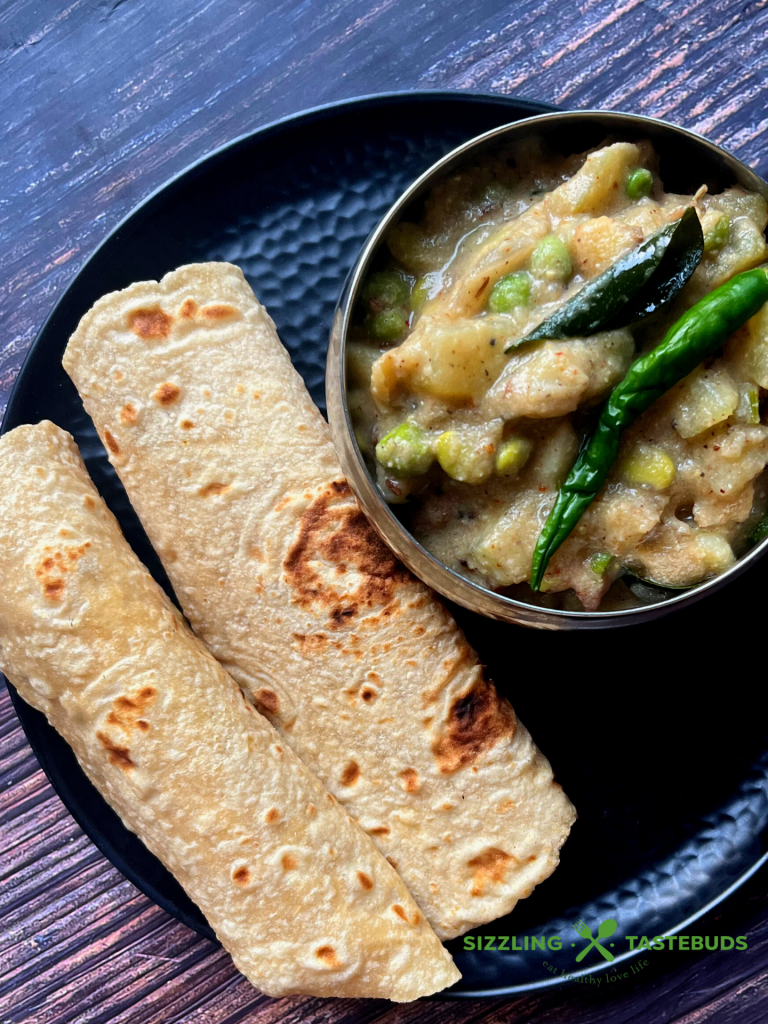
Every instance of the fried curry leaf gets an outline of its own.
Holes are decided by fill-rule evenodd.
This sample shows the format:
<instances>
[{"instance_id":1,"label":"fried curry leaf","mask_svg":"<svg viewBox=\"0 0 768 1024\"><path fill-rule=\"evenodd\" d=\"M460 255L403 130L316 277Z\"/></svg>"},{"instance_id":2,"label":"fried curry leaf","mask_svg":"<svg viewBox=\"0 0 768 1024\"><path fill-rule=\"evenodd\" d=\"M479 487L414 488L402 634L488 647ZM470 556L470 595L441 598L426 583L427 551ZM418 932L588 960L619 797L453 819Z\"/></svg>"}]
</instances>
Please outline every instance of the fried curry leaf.
<instances>
[{"instance_id":1,"label":"fried curry leaf","mask_svg":"<svg viewBox=\"0 0 768 1024\"><path fill-rule=\"evenodd\" d=\"M529 342L542 339L560 339L588 336L599 331L628 326L652 314L675 297L692 275L703 255L704 243L700 222L695 209L690 206L680 219L666 226L619 260L597 278L586 285L531 332L507 345L505 353Z\"/></svg>"}]
</instances>

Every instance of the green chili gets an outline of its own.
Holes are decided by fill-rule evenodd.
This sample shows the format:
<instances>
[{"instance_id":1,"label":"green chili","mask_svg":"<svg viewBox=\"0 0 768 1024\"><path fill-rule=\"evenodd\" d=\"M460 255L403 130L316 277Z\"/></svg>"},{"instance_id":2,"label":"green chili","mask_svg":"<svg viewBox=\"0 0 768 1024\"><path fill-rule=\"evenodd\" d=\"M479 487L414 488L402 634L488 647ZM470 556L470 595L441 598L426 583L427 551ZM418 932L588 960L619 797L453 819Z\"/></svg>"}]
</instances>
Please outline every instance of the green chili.
<instances>
[{"instance_id":1,"label":"green chili","mask_svg":"<svg viewBox=\"0 0 768 1024\"><path fill-rule=\"evenodd\" d=\"M694 207L689 207L678 221L669 224L619 260L598 277L587 284L531 332L505 346L506 353L530 341L588 336L599 331L624 327L643 319L671 300L690 278L702 258L704 243L700 222Z\"/></svg>"},{"instance_id":2,"label":"green chili","mask_svg":"<svg viewBox=\"0 0 768 1024\"><path fill-rule=\"evenodd\" d=\"M731 334L757 313L768 299L768 271L760 268L737 275L701 299L672 326L658 346L635 361L625 377L614 389L602 411L594 432L584 445L557 498L537 542L532 559L531 589L539 590L551 557L570 534L601 488L617 456L621 432L677 382L691 372L699 363L715 354Z\"/></svg>"}]
</instances>

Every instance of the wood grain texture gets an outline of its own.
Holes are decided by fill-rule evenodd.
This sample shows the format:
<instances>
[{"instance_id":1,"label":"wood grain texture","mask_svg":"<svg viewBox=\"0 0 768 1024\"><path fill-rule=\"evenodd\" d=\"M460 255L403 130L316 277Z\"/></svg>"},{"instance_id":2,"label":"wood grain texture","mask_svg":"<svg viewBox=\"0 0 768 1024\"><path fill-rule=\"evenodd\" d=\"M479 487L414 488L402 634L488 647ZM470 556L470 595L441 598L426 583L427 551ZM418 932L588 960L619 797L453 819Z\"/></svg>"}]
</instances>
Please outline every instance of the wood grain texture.
<instances>
[{"instance_id":1,"label":"wood grain texture","mask_svg":"<svg viewBox=\"0 0 768 1024\"><path fill-rule=\"evenodd\" d=\"M25 352L56 299L97 244L136 203L193 160L241 133L304 107L366 93L417 87L497 91L579 108L602 107L647 113L690 127L725 145L764 175L768 174L768 0L581 0L519 0L515 3L455 0L283 0L249 3L244 0L37 0L2 0L0 12L0 411L4 406ZM263 998L241 979L225 955L172 920L133 889L83 836L39 772L4 692L0 700L0 1020L5 1024L231 1024L245 1020L268 1024L512 1022L610 1024L757 1024L768 1019L768 900L763 872L695 929L702 934L747 935L750 948L741 954L656 953L645 973L606 992L579 985L505 1001L434 1001L400 1009L382 1003Z\"/></svg>"}]
</instances>

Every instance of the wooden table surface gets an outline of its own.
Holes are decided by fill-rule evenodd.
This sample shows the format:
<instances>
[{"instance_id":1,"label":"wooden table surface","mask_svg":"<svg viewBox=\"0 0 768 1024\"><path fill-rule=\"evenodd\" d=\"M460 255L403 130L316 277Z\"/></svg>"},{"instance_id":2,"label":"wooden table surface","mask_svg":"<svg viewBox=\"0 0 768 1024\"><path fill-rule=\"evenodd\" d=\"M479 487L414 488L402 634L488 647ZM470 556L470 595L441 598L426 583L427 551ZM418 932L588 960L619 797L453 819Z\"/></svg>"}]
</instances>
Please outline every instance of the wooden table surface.
<instances>
[{"instance_id":1,"label":"wooden table surface","mask_svg":"<svg viewBox=\"0 0 768 1024\"><path fill-rule=\"evenodd\" d=\"M601 107L656 115L701 132L768 176L768 0L580 0L524 0L505 4L488 0L261 0L1 0L0 7L0 406L3 410L25 352L57 298L96 245L135 204L185 165L245 131L302 108L359 94L409 88L452 88L513 94L575 108ZM574 985L510 1000L434 1000L401 1009L386 1003L262 998L236 972L227 956L153 906L101 856L70 818L38 768L3 690L0 706L0 1021L21 1024L192 1022L211 1024L298 1022L514 1021L541 1024L764 1022L768 1017L768 900L764 870L695 929L701 934L747 935L750 948L740 953L655 955L643 975L609 991Z\"/></svg>"}]
</instances>

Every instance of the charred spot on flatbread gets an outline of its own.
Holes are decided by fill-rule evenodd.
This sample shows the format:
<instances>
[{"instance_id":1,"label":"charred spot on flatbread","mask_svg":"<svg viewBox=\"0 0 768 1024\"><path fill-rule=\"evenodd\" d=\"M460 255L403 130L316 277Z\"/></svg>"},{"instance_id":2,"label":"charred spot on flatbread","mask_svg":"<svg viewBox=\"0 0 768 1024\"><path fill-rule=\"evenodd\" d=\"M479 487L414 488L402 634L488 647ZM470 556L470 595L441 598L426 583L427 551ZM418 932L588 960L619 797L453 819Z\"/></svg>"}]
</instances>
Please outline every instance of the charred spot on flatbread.
<instances>
[{"instance_id":1,"label":"charred spot on flatbread","mask_svg":"<svg viewBox=\"0 0 768 1024\"><path fill-rule=\"evenodd\" d=\"M247 886L250 880L250 872L248 866L240 866L234 870L232 877L236 884L244 887Z\"/></svg>"},{"instance_id":2,"label":"charred spot on flatbread","mask_svg":"<svg viewBox=\"0 0 768 1024\"><path fill-rule=\"evenodd\" d=\"M169 406L177 401L181 393L179 386L171 382L163 382L158 388L154 395L154 399L162 406Z\"/></svg>"},{"instance_id":3,"label":"charred spot on flatbread","mask_svg":"<svg viewBox=\"0 0 768 1024\"><path fill-rule=\"evenodd\" d=\"M508 702L500 698L494 686L479 674L468 690L454 698L441 731L431 747L441 773L449 774L472 764L482 754L504 739L511 739L516 730L516 716Z\"/></svg>"},{"instance_id":4,"label":"charred spot on flatbread","mask_svg":"<svg viewBox=\"0 0 768 1024\"><path fill-rule=\"evenodd\" d=\"M345 765L345 766L341 773L340 780L342 785L346 786L350 786L357 782L360 777L361 773L359 765L355 761L351 761Z\"/></svg>"},{"instance_id":5,"label":"charred spot on flatbread","mask_svg":"<svg viewBox=\"0 0 768 1024\"><path fill-rule=\"evenodd\" d=\"M228 319L237 315L237 309L230 305L224 304L210 304L203 307L200 311L200 315L204 318L210 320L219 320Z\"/></svg>"},{"instance_id":6,"label":"charred spot on flatbread","mask_svg":"<svg viewBox=\"0 0 768 1024\"><path fill-rule=\"evenodd\" d=\"M328 967L334 969L340 969L343 965L338 957L335 949L330 945L322 945L315 950L315 956Z\"/></svg>"},{"instance_id":7,"label":"charred spot on flatbread","mask_svg":"<svg viewBox=\"0 0 768 1024\"><path fill-rule=\"evenodd\" d=\"M131 402L127 402L121 409L119 416L121 423L128 425L135 424L137 419L137 411L135 407Z\"/></svg>"},{"instance_id":8,"label":"charred spot on flatbread","mask_svg":"<svg viewBox=\"0 0 768 1024\"><path fill-rule=\"evenodd\" d=\"M499 884L503 883L510 865L515 858L499 848L491 847L467 862L467 866L473 870L471 896L482 896L487 886L494 883Z\"/></svg>"},{"instance_id":9,"label":"charred spot on flatbread","mask_svg":"<svg viewBox=\"0 0 768 1024\"><path fill-rule=\"evenodd\" d=\"M277 693L269 687L261 687L254 693L254 698L259 706L259 710L265 711L272 715L279 715L280 709L280 701Z\"/></svg>"},{"instance_id":10,"label":"charred spot on flatbread","mask_svg":"<svg viewBox=\"0 0 768 1024\"><path fill-rule=\"evenodd\" d=\"M156 697L156 690L151 686L145 686L132 696L118 696L113 702L113 710L109 712L106 720L107 724L119 728L125 733L129 733L134 729L146 732L150 727L144 716Z\"/></svg>"},{"instance_id":11,"label":"charred spot on flatbread","mask_svg":"<svg viewBox=\"0 0 768 1024\"><path fill-rule=\"evenodd\" d=\"M409 793L416 793L420 787L418 775L414 768L407 768L400 773L400 777L403 781L404 789Z\"/></svg>"},{"instance_id":12,"label":"charred spot on flatbread","mask_svg":"<svg viewBox=\"0 0 768 1024\"><path fill-rule=\"evenodd\" d=\"M109 450L113 454L117 456L121 455L121 449L117 440L108 428L104 428L104 441L105 445Z\"/></svg>"},{"instance_id":13,"label":"charred spot on flatbread","mask_svg":"<svg viewBox=\"0 0 768 1024\"><path fill-rule=\"evenodd\" d=\"M66 577L74 568L77 562L85 553L91 542L87 541L80 545L73 545L56 550L49 546L44 547L41 559L35 569L35 576L42 585L44 598L51 601L58 601L63 597L66 585Z\"/></svg>"},{"instance_id":14,"label":"charred spot on flatbread","mask_svg":"<svg viewBox=\"0 0 768 1024\"><path fill-rule=\"evenodd\" d=\"M340 629L362 611L389 605L398 587L409 580L409 573L376 535L354 500L346 481L340 480L332 483L312 502L301 517L297 538L287 554L283 565L286 581L294 591L293 602L301 606L327 612L330 629Z\"/></svg>"},{"instance_id":15,"label":"charred spot on flatbread","mask_svg":"<svg viewBox=\"0 0 768 1024\"><path fill-rule=\"evenodd\" d=\"M198 492L200 496L205 498L213 496L219 496L225 494L231 489L230 485L220 482L212 482L200 488Z\"/></svg>"},{"instance_id":16,"label":"charred spot on flatbread","mask_svg":"<svg viewBox=\"0 0 768 1024\"><path fill-rule=\"evenodd\" d=\"M362 871L357 871L357 877L358 881L362 888L369 891L374 887L374 883L368 874Z\"/></svg>"},{"instance_id":17,"label":"charred spot on flatbread","mask_svg":"<svg viewBox=\"0 0 768 1024\"><path fill-rule=\"evenodd\" d=\"M127 771L136 766L132 759L128 748L117 744L108 736L104 733L99 731L95 734L106 751L110 764Z\"/></svg>"},{"instance_id":18,"label":"charred spot on flatbread","mask_svg":"<svg viewBox=\"0 0 768 1024\"><path fill-rule=\"evenodd\" d=\"M174 319L159 307L157 307L136 309L129 314L129 322L131 331L144 340L168 338Z\"/></svg>"}]
</instances>

